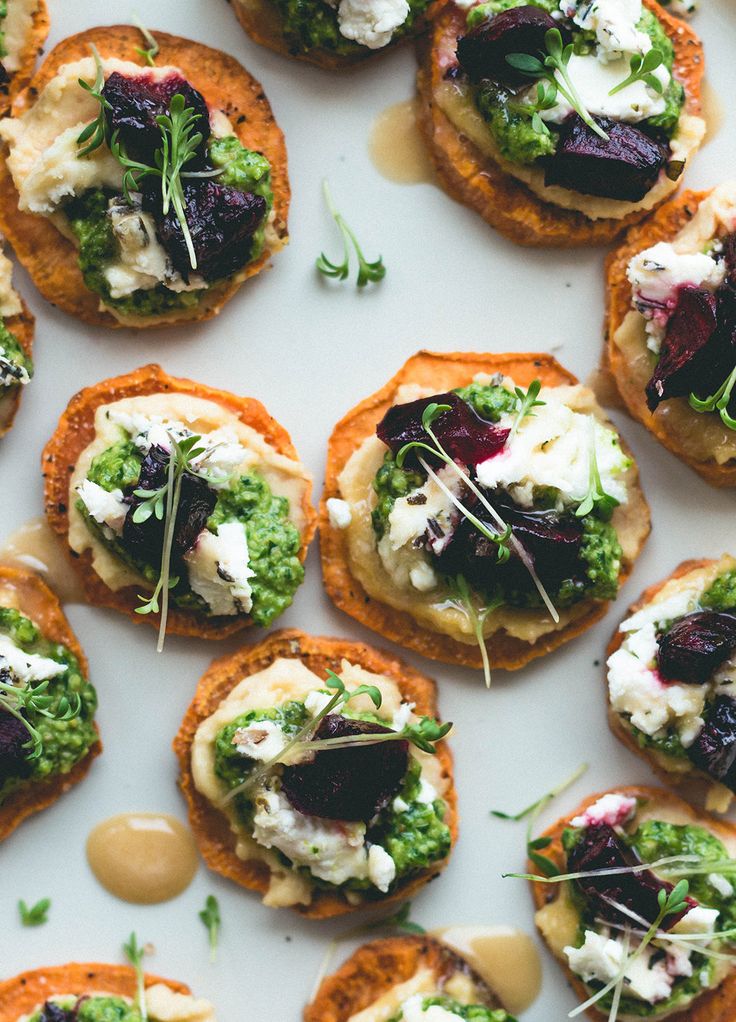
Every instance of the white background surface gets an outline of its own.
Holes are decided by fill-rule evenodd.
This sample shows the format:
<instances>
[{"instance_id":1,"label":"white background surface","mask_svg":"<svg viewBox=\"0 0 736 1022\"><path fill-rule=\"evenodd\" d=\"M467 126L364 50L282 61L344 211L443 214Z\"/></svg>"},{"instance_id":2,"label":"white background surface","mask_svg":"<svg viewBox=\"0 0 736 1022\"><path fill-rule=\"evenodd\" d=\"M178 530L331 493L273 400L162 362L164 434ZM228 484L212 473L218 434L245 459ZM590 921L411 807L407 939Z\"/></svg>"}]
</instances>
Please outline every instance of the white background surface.
<instances>
[{"instance_id":1,"label":"white background surface","mask_svg":"<svg viewBox=\"0 0 736 1022\"><path fill-rule=\"evenodd\" d=\"M413 91L414 56L409 47L339 78L262 51L244 36L225 0L153 0L137 9L148 25L200 40L233 53L261 80L287 138L292 185L291 244L268 273L246 285L215 322L163 332L102 331L87 327L45 305L21 271L15 280L37 316L35 371L15 426L1 449L0 532L8 533L41 511L40 451L70 396L81 387L155 359L171 372L256 397L288 428L320 491L326 440L335 421L357 401L382 385L416 349L543 350L560 345L556 356L583 380L600 359L603 300L601 251L532 251L516 248L431 185L399 186L382 179L369 162L366 143L375 114ZM25 823L0 850L0 973L4 978L24 969L73 960L120 961L120 945L133 929L157 948L148 968L185 981L216 1004L221 1022L297 1022L329 939L352 921L318 924L262 907L257 897L201 869L190 889L175 902L153 908L120 903L99 887L85 864L84 841L93 824L120 811L169 811L184 817L170 744L200 674L211 658L235 646L169 638L164 655L156 656L154 632L112 612L73 606L68 615L90 660L105 750L88 779L50 809ZM646 432L619 413L614 416L637 454L655 529L631 579L604 621L565 648L513 675L496 672L490 694L477 672L406 658L439 679L441 713L456 722L454 748L461 815L461 837L447 872L416 899L412 915L427 927L453 923L511 923L533 930L529 892L521 882L499 876L524 864L524 827L490 819L490 807L518 810L587 761L591 770L548 814L549 820L589 791L623 782L651 781L648 770L613 740L605 725L602 668L594 666L629 601L687 557L716 556L733 544L734 493L714 491L657 445ZM389 271L380 287L358 294L352 284L333 286L318 279L312 265L320 249L338 254L336 234L322 206L319 184L324 175L370 258L381 252ZM279 624L371 641L372 635L333 609L323 591L315 542L307 561L307 580ZM728 0L704 0L695 22L706 43L709 81L727 102L732 94L736 17ZM51 43L95 24L130 18L130 0L51 0ZM689 185L714 186L736 165L736 131L731 117L690 168ZM543 995L524 1016L525 1022L560 1022L575 1004L554 961L545 953ZM205 930L196 915L210 891L220 899L223 923L217 965L208 964ZM46 895L54 899L48 926L24 930L17 919L16 898L34 901Z\"/></svg>"}]
</instances>

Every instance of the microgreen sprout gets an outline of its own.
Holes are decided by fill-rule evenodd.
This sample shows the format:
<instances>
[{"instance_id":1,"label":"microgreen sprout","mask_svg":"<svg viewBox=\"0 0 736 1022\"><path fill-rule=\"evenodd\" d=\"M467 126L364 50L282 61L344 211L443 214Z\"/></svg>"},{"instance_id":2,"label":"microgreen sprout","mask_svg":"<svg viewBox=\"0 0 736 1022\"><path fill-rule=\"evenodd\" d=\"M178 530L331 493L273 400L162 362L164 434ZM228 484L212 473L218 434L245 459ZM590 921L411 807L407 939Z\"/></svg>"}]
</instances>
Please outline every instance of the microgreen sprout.
<instances>
[{"instance_id":1,"label":"microgreen sprout","mask_svg":"<svg viewBox=\"0 0 736 1022\"><path fill-rule=\"evenodd\" d=\"M645 55L633 54L630 60L630 74L620 83L609 91L609 96L612 96L638 81L643 81L647 86L660 95L663 93L664 87L662 81L652 73L663 64L664 60L662 52L655 48L651 48Z\"/></svg>"},{"instance_id":2,"label":"microgreen sprout","mask_svg":"<svg viewBox=\"0 0 736 1022\"><path fill-rule=\"evenodd\" d=\"M597 458L596 443L596 430L595 423L591 417L591 433L589 463L589 485L587 494L576 510L575 515L582 518L595 510L603 520L609 520L614 509L619 505L619 501L605 492L601 479Z\"/></svg>"},{"instance_id":3,"label":"microgreen sprout","mask_svg":"<svg viewBox=\"0 0 736 1022\"><path fill-rule=\"evenodd\" d=\"M519 403L517 414L511 429L509 440L515 435L523 420L528 416L534 416L533 408L540 406L544 406L547 402L537 400L541 389L541 381L537 378L529 386L525 393L520 387L515 387L515 394Z\"/></svg>"},{"instance_id":4,"label":"microgreen sprout","mask_svg":"<svg viewBox=\"0 0 736 1022\"><path fill-rule=\"evenodd\" d=\"M342 215L337 210L334 204L327 180L323 181L324 198L330 213L341 234L343 245L343 262L335 263L329 260L323 251L316 261L317 270L324 276L342 281L348 278L350 270L350 246L352 245L358 260L358 269L357 286L362 288L370 282L375 283L383 279L386 269L381 256L375 262L367 262L354 233L348 225Z\"/></svg>"},{"instance_id":5,"label":"microgreen sprout","mask_svg":"<svg viewBox=\"0 0 736 1022\"><path fill-rule=\"evenodd\" d=\"M48 912L51 906L51 901L48 897L40 900L34 905L29 907L26 902L22 899L18 901L18 909L22 924L27 927L33 927L45 924L48 920Z\"/></svg>"},{"instance_id":6,"label":"microgreen sprout","mask_svg":"<svg viewBox=\"0 0 736 1022\"><path fill-rule=\"evenodd\" d=\"M486 688L491 688L491 669L484 629L485 622L491 612L503 605L503 598L488 602L480 608L476 607L471 590L464 576L458 575L454 580L454 587L457 592L457 597L464 612L472 625L481 654Z\"/></svg>"},{"instance_id":7,"label":"microgreen sprout","mask_svg":"<svg viewBox=\"0 0 736 1022\"><path fill-rule=\"evenodd\" d=\"M723 423L731 430L736 430L736 419L729 414L728 407L730 403L733 389L736 384L736 366L715 393L704 399L700 399L692 392L689 397L689 405L698 412L718 412Z\"/></svg>"},{"instance_id":8,"label":"microgreen sprout","mask_svg":"<svg viewBox=\"0 0 736 1022\"><path fill-rule=\"evenodd\" d=\"M569 75L568 65L573 54L573 43L563 45L562 36L558 28L550 28L545 35L545 52L540 52L541 59L530 54L518 53L507 54L506 61L511 67L532 79L546 79L555 85L557 90L578 114L588 127L607 142L608 136L587 110L580 97Z\"/></svg>"},{"instance_id":9,"label":"microgreen sprout","mask_svg":"<svg viewBox=\"0 0 736 1022\"><path fill-rule=\"evenodd\" d=\"M220 928L221 924L221 917L218 902L214 895L209 895L206 899L205 906L203 910L199 912L199 918L207 929L210 952L210 959L211 963L215 963Z\"/></svg>"},{"instance_id":10,"label":"microgreen sprout","mask_svg":"<svg viewBox=\"0 0 736 1022\"><path fill-rule=\"evenodd\" d=\"M103 65L97 48L92 44L91 49L96 68L95 84L91 85L82 79L78 79L78 84L98 102L99 108L96 116L82 131L77 138L77 144L83 147L77 151L77 157L81 158L89 155L103 145L107 138L107 127L105 113L111 106L102 94L105 82Z\"/></svg>"},{"instance_id":11,"label":"microgreen sprout","mask_svg":"<svg viewBox=\"0 0 736 1022\"><path fill-rule=\"evenodd\" d=\"M452 723L441 724L433 718L423 716L417 723L405 725L400 731L395 731L360 734L299 743L292 750L292 756L298 756L303 752L344 749L359 746L381 744L393 741L407 741L421 751L430 754L436 754L435 744L444 738L452 728Z\"/></svg>"},{"instance_id":12,"label":"microgreen sprout","mask_svg":"<svg viewBox=\"0 0 736 1022\"><path fill-rule=\"evenodd\" d=\"M155 38L148 28L142 23L138 17L134 15L131 20L141 33L147 45L147 48L135 47L136 51L145 61L147 65L151 67L155 66L155 59L159 52L159 45Z\"/></svg>"},{"instance_id":13,"label":"microgreen sprout","mask_svg":"<svg viewBox=\"0 0 736 1022\"><path fill-rule=\"evenodd\" d=\"M11 676L6 669L0 672L0 708L15 717L29 733L29 740L24 747L28 750L27 760L36 760L41 756L43 749L43 740L40 732L27 718L26 713L36 714L55 721L68 721L78 716L81 710L81 699L78 693L57 697L48 694L49 680L40 681L34 686L29 682L17 685L7 680Z\"/></svg>"},{"instance_id":14,"label":"microgreen sprout","mask_svg":"<svg viewBox=\"0 0 736 1022\"><path fill-rule=\"evenodd\" d=\"M530 117L533 130L540 135L551 135L550 130L540 113L554 107L557 103L558 91L556 81L545 79L537 83L536 94L536 99L531 102L518 103L513 106L514 111Z\"/></svg>"},{"instance_id":15,"label":"microgreen sprout","mask_svg":"<svg viewBox=\"0 0 736 1022\"><path fill-rule=\"evenodd\" d=\"M129 941L123 945L123 951L125 956L134 969L136 977L136 1003L143 1022L147 1022L148 1017L145 994L145 979L143 967L143 958L146 953L146 947L138 945L136 934L131 932Z\"/></svg>"}]
</instances>

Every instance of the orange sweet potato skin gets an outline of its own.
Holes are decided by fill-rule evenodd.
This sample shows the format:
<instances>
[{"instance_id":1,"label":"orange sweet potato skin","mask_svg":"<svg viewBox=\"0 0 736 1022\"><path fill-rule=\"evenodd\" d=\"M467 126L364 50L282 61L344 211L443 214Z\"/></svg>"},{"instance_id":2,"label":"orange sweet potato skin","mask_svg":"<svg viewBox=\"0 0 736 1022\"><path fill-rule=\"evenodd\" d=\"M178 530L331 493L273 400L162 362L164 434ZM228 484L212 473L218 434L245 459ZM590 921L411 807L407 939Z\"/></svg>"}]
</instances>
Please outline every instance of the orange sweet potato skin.
<instances>
[{"instance_id":1,"label":"orange sweet potato skin","mask_svg":"<svg viewBox=\"0 0 736 1022\"><path fill-rule=\"evenodd\" d=\"M110 607L126 614L137 623L145 622L158 629L158 615L140 615L135 612L140 603L136 587L130 587L114 592L107 587L92 568L90 551L79 557L68 547L69 513L69 480L79 455L94 439L94 416L98 406L133 396L170 392L188 394L215 402L238 416L242 422L254 429L278 452L295 460L297 455L288 433L266 410L260 402L185 379L168 376L157 364L149 364L123 376L106 380L80 391L71 399L42 455L42 469L45 482L45 510L50 526L63 540L72 565L79 576L88 599L93 605ZM167 633L215 639L233 634L250 624L248 618L210 617L196 612L172 608L168 614ZM303 502L306 523L299 559L304 560L316 527L316 516L310 500L311 487L306 487Z\"/></svg>"},{"instance_id":2,"label":"orange sweet potato skin","mask_svg":"<svg viewBox=\"0 0 736 1022\"><path fill-rule=\"evenodd\" d=\"M25 303L21 298L22 309L21 313L5 319L4 323L7 328L17 339L26 355L32 358L35 323L35 319ZM7 394L0 396L0 437L4 436L11 428L20 405L24 387L16 386Z\"/></svg>"},{"instance_id":3,"label":"orange sweet potato skin","mask_svg":"<svg viewBox=\"0 0 736 1022\"><path fill-rule=\"evenodd\" d=\"M394 679L406 699L414 703L417 715L437 716L435 683L397 658L367 645L336 639L309 636L296 630L282 630L274 633L260 643L242 648L213 662L203 676L173 744L180 768L179 784L187 804L190 824L205 862L210 869L248 889L264 894L269 886L269 869L262 861L243 861L234 852L234 838L226 817L212 806L196 789L191 768L191 748L196 731L241 680L264 669L281 657L301 660L309 670L323 677L328 669L339 672L343 658L370 671ZM311 918L327 918L357 910L337 893L316 889L312 903L295 907L301 914ZM445 821L450 828L453 846L458 835L457 796L453 784L451 755L445 741L437 745L437 756L449 785L444 797L448 807ZM403 901L439 874L446 864L447 859L401 884L391 896L380 896L380 904L384 906Z\"/></svg>"},{"instance_id":4,"label":"orange sweet potato skin","mask_svg":"<svg viewBox=\"0 0 736 1022\"><path fill-rule=\"evenodd\" d=\"M128 966L93 963L72 963L65 965L48 967L29 971L0 982L0 1022L17 1022L20 1016L30 1014L36 1006L43 1004L47 998L57 994L74 994L80 996L90 992L101 992L132 998L136 996L136 978L134 970ZM191 992L186 985L147 974L144 979L146 987L163 982L174 992L186 994Z\"/></svg>"},{"instance_id":5,"label":"orange sweet potato skin","mask_svg":"<svg viewBox=\"0 0 736 1022\"><path fill-rule=\"evenodd\" d=\"M719 987L702 995L685 1010L668 1016L668 1022L732 1022L736 1015L736 973L732 972ZM700 824L718 836L732 840L736 834L736 825L697 811L682 799L670 792L650 786L622 786L611 790L636 799L652 801L663 808L670 807L687 814L693 824ZM552 844L544 850L544 855L553 860L560 870L565 871L566 857L561 843L562 833L575 817L579 815L607 792L600 792L585 798L576 809L544 832L543 836L552 839ZM540 909L558 896L557 886L531 882L530 886L535 908ZM583 983L564 965L560 963L573 990L582 1003L589 995ZM601 1022L606 1016L592 1007L586 1012L590 1018ZM528 872L541 875L533 863L528 862Z\"/></svg>"},{"instance_id":6,"label":"orange sweet potato skin","mask_svg":"<svg viewBox=\"0 0 736 1022\"><path fill-rule=\"evenodd\" d=\"M178 66L187 78L204 96L209 106L227 114L242 145L264 154L270 161L274 199L274 226L280 238L286 240L290 193L285 142L261 86L233 57L196 42L160 32L154 32L160 47L158 64ZM19 212L17 193L5 160L0 158L0 226L43 297L66 312L96 326L115 327L124 326L109 312L99 309L99 296L87 289L78 265L76 246L56 229L47 217ZM104 56L139 62L140 32L133 26L118 25L91 29L61 41L50 53L28 86L16 97L11 109L14 117L28 109L62 65L89 56L91 44ZM215 316L239 288L242 280L229 280L213 286L194 308L172 312L165 322L204 320ZM271 255L266 251L241 272L247 279L263 270ZM135 326L150 326L144 318Z\"/></svg>"},{"instance_id":7,"label":"orange sweet potato skin","mask_svg":"<svg viewBox=\"0 0 736 1022\"><path fill-rule=\"evenodd\" d=\"M408 360L384 387L351 410L335 427L329 442L325 482L319 516L321 554L324 586L338 608L384 637L434 660L478 668L483 667L480 651L451 637L423 628L409 615L371 598L351 573L345 531L330 527L326 500L340 495L338 479L349 458L365 438L373 434L377 424L392 405L397 388L408 382L433 388L438 393L468 384L477 373L501 373L512 377L519 386L526 387L536 378L546 386L572 385L578 381L551 356L546 354L442 353L422 351ZM590 609L564 628L548 634L531 644L500 631L487 642L492 666L512 670L520 668L536 657L545 655L587 629L606 613L607 604L591 603ZM623 564L621 582L629 575L632 564ZM649 516L641 491L642 514Z\"/></svg>"},{"instance_id":8,"label":"orange sweet potato skin","mask_svg":"<svg viewBox=\"0 0 736 1022\"><path fill-rule=\"evenodd\" d=\"M48 640L65 645L78 658L83 674L88 675L88 663L56 596L35 573L23 569L0 565L0 591L13 593L18 610L34 621ZM99 739L83 759L67 774L56 775L48 780L22 787L8 797L0 806L0 841L4 840L29 816L49 806L74 785L86 776L94 759L103 750Z\"/></svg>"},{"instance_id":9,"label":"orange sweet potato skin","mask_svg":"<svg viewBox=\"0 0 736 1022\"><path fill-rule=\"evenodd\" d=\"M481 153L474 144L460 135L452 123L434 102L434 93L444 76L445 68L437 58L448 43L464 32L466 13L448 1L434 19L428 35L420 44L420 69L418 75L418 88L420 100L419 123L440 181L452 197L475 210L493 227L519 245L567 247L607 244L614 240L626 227L641 220L648 215L647 211L634 212L624 219L591 220L582 213L563 209L543 201L523 184ZM646 6L656 14L675 46L675 76L686 86L686 111L692 115L701 113L701 90L704 67L703 49L699 39L690 26L669 13L653 0L645 0Z\"/></svg>"},{"instance_id":10,"label":"orange sweet potato skin","mask_svg":"<svg viewBox=\"0 0 736 1022\"><path fill-rule=\"evenodd\" d=\"M20 55L20 66L18 70L10 74L9 81L0 86L0 118L7 115L16 96L25 88L32 77L36 62L43 51L43 47L49 32L50 22L46 0L37 0L38 4L37 8L33 15L31 30L25 46Z\"/></svg>"}]
</instances>

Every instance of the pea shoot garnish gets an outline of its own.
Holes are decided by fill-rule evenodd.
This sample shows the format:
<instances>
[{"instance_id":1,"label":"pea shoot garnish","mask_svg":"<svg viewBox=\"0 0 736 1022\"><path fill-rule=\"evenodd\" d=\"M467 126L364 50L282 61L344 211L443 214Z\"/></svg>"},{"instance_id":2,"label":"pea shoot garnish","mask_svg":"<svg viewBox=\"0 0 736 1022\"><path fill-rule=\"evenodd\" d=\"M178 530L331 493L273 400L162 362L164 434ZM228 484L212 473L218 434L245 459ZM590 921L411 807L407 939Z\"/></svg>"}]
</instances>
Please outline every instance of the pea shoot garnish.
<instances>
[{"instance_id":1,"label":"pea shoot garnish","mask_svg":"<svg viewBox=\"0 0 736 1022\"><path fill-rule=\"evenodd\" d=\"M481 653L486 688L491 688L491 669L484 629L485 621L493 611L503 605L503 598L488 602L480 607L476 606L472 593L466 579L462 575L458 575L453 581L458 601L471 624Z\"/></svg>"},{"instance_id":2,"label":"pea shoot garnish","mask_svg":"<svg viewBox=\"0 0 736 1022\"><path fill-rule=\"evenodd\" d=\"M645 55L633 54L630 60L630 74L620 83L609 91L609 96L612 96L638 81L643 81L647 86L660 95L662 95L664 88L662 81L652 73L664 63L664 57L660 50L652 48Z\"/></svg>"},{"instance_id":3,"label":"pea shoot garnish","mask_svg":"<svg viewBox=\"0 0 736 1022\"><path fill-rule=\"evenodd\" d=\"M689 397L689 404L696 412L718 412L724 425L731 430L736 430L736 419L729 414L728 408L731 401L732 392L736 383L736 366L715 393L704 399L700 399L692 392Z\"/></svg>"},{"instance_id":4,"label":"pea shoot garnish","mask_svg":"<svg viewBox=\"0 0 736 1022\"><path fill-rule=\"evenodd\" d=\"M323 182L323 190L325 201L331 215L341 234L343 245L343 261L339 263L332 263L323 252L316 261L317 270L324 276L342 281L348 278L350 271L350 246L354 249L358 262L357 286L361 288L366 286L369 282L375 283L383 279L386 269L381 256L375 262L368 262L365 257L355 235L340 212L335 207L326 178Z\"/></svg>"},{"instance_id":5,"label":"pea shoot garnish","mask_svg":"<svg viewBox=\"0 0 736 1022\"><path fill-rule=\"evenodd\" d=\"M10 676L8 670L0 671L0 708L10 714L20 722L28 732L29 739L25 746L28 760L37 760L43 753L43 741L41 733L27 718L27 713L39 715L53 721L68 721L78 716L81 710L81 697L76 693L56 697L48 693L49 681L45 680L34 685L30 682L17 685L7 680Z\"/></svg>"},{"instance_id":6,"label":"pea shoot garnish","mask_svg":"<svg viewBox=\"0 0 736 1022\"><path fill-rule=\"evenodd\" d=\"M209 895L206 899L204 909L199 912L199 918L207 929L210 952L210 962L215 963L221 922L221 918L218 901L213 895Z\"/></svg>"},{"instance_id":7,"label":"pea shoot garnish","mask_svg":"<svg viewBox=\"0 0 736 1022\"><path fill-rule=\"evenodd\" d=\"M77 144L83 147L77 151L77 158L86 157L99 148L107 141L107 135L106 110L110 109L110 105L102 94L105 82L104 70L100 56L96 47L92 44L91 49L96 68L95 84L91 85L82 79L78 79L78 84L96 100L99 105L99 109L96 116L82 131L77 138Z\"/></svg>"},{"instance_id":8,"label":"pea shoot garnish","mask_svg":"<svg viewBox=\"0 0 736 1022\"><path fill-rule=\"evenodd\" d=\"M518 403L518 411L509 436L509 440L515 435L523 420L528 416L535 416L533 410L535 407L544 406L546 402L537 400L541 389L541 380L535 379L529 386L525 393L520 387L515 387L515 393Z\"/></svg>"},{"instance_id":9,"label":"pea shoot garnish","mask_svg":"<svg viewBox=\"0 0 736 1022\"><path fill-rule=\"evenodd\" d=\"M34 905L29 907L26 902L22 899L18 901L18 909L21 920L23 926L30 927L35 927L47 923L48 919L48 912L51 906L51 899L47 898L43 898Z\"/></svg>"},{"instance_id":10,"label":"pea shoot garnish","mask_svg":"<svg viewBox=\"0 0 736 1022\"><path fill-rule=\"evenodd\" d=\"M537 82L536 97L534 101L515 104L513 110L531 117L532 128L537 134L548 136L552 133L540 114L556 106L558 93L556 83L546 80Z\"/></svg>"},{"instance_id":11,"label":"pea shoot garnish","mask_svg":"<svg viewBox=\"0 0 736 1022\"><path fill-rule=\"evenodd\" d=\"M141 33L147 45L147 48L140 47L136 47L136 51L145 61L148 66L153 67L160 48L158 43L153 35L141 21L134 15L131 20Z\"/></svg>"},{"instance_id":12,"label":"pea shoot garnish","mask_svg":"<svg viewBox=\"0 0 736 1022\"><path fill-rule=\"evenodd\" d=\"M143 1022L147 1022L148 1017L145 993L145 977L143 967L143 958L147 951L146 945L139 947L136 934L131 932L129 941L123 945L123 953L136 972L136 1003Z\"/></svg>"},{"instance_id":13,"label":"pea shoot garnish","mask_svg":"<svg viewBox=\"0 0 736 1022\"><path fill-rule=\"evenodd\" d=\"M568 66L574 51L572 42L565 46L559 28L550 28L545 35L545 52L540 51L540 56L536 57L530 54L518 53L507 54L506 60L511 67L532 79L546 79L552 88L561 95L578 114L588 127L600 137L607 141L609 137L588 111L582 101L570 77ZM552 94L551 90L545 93L545 104L549 100ZM543 109L548 109L555 104L551 103Z\"/></svg>"},{"instance_id":14,"label":"pea shoot garnish","mask_svg":"<svg viewBox=\"0 0 736 1022\"><path fill-rule=\"evenodd\" d=\"M589 487L586 496L575 511L576 516L582 518L594 511L604 520L609 520L614 510L619 504L618 500L606 492L603 486L597 460L595 424L591 418L591 436L589 462Z\"/></svg>"}]
</instances>

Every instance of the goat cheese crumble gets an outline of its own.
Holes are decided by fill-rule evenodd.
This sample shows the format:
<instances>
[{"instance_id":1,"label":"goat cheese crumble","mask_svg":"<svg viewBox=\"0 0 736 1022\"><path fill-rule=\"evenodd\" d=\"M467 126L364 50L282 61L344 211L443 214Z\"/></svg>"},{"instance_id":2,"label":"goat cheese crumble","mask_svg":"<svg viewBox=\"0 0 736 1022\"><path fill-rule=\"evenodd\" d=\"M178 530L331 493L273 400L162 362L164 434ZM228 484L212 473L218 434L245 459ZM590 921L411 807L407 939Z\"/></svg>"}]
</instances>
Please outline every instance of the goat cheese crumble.
<instances>
[{"instance_id":1,"label":"goat cheese crumble","mask_svg":"<svg viewBox=\"0 0 736 1022\"><path fill-rule=\"evenodd\" d=\"M345 38L372 49L379 49L387 45L391 40L395 31L405 22L411 10L406 0L342 0L338 8L338 21L340 32Z\"/></svg>"}]
</instances>

